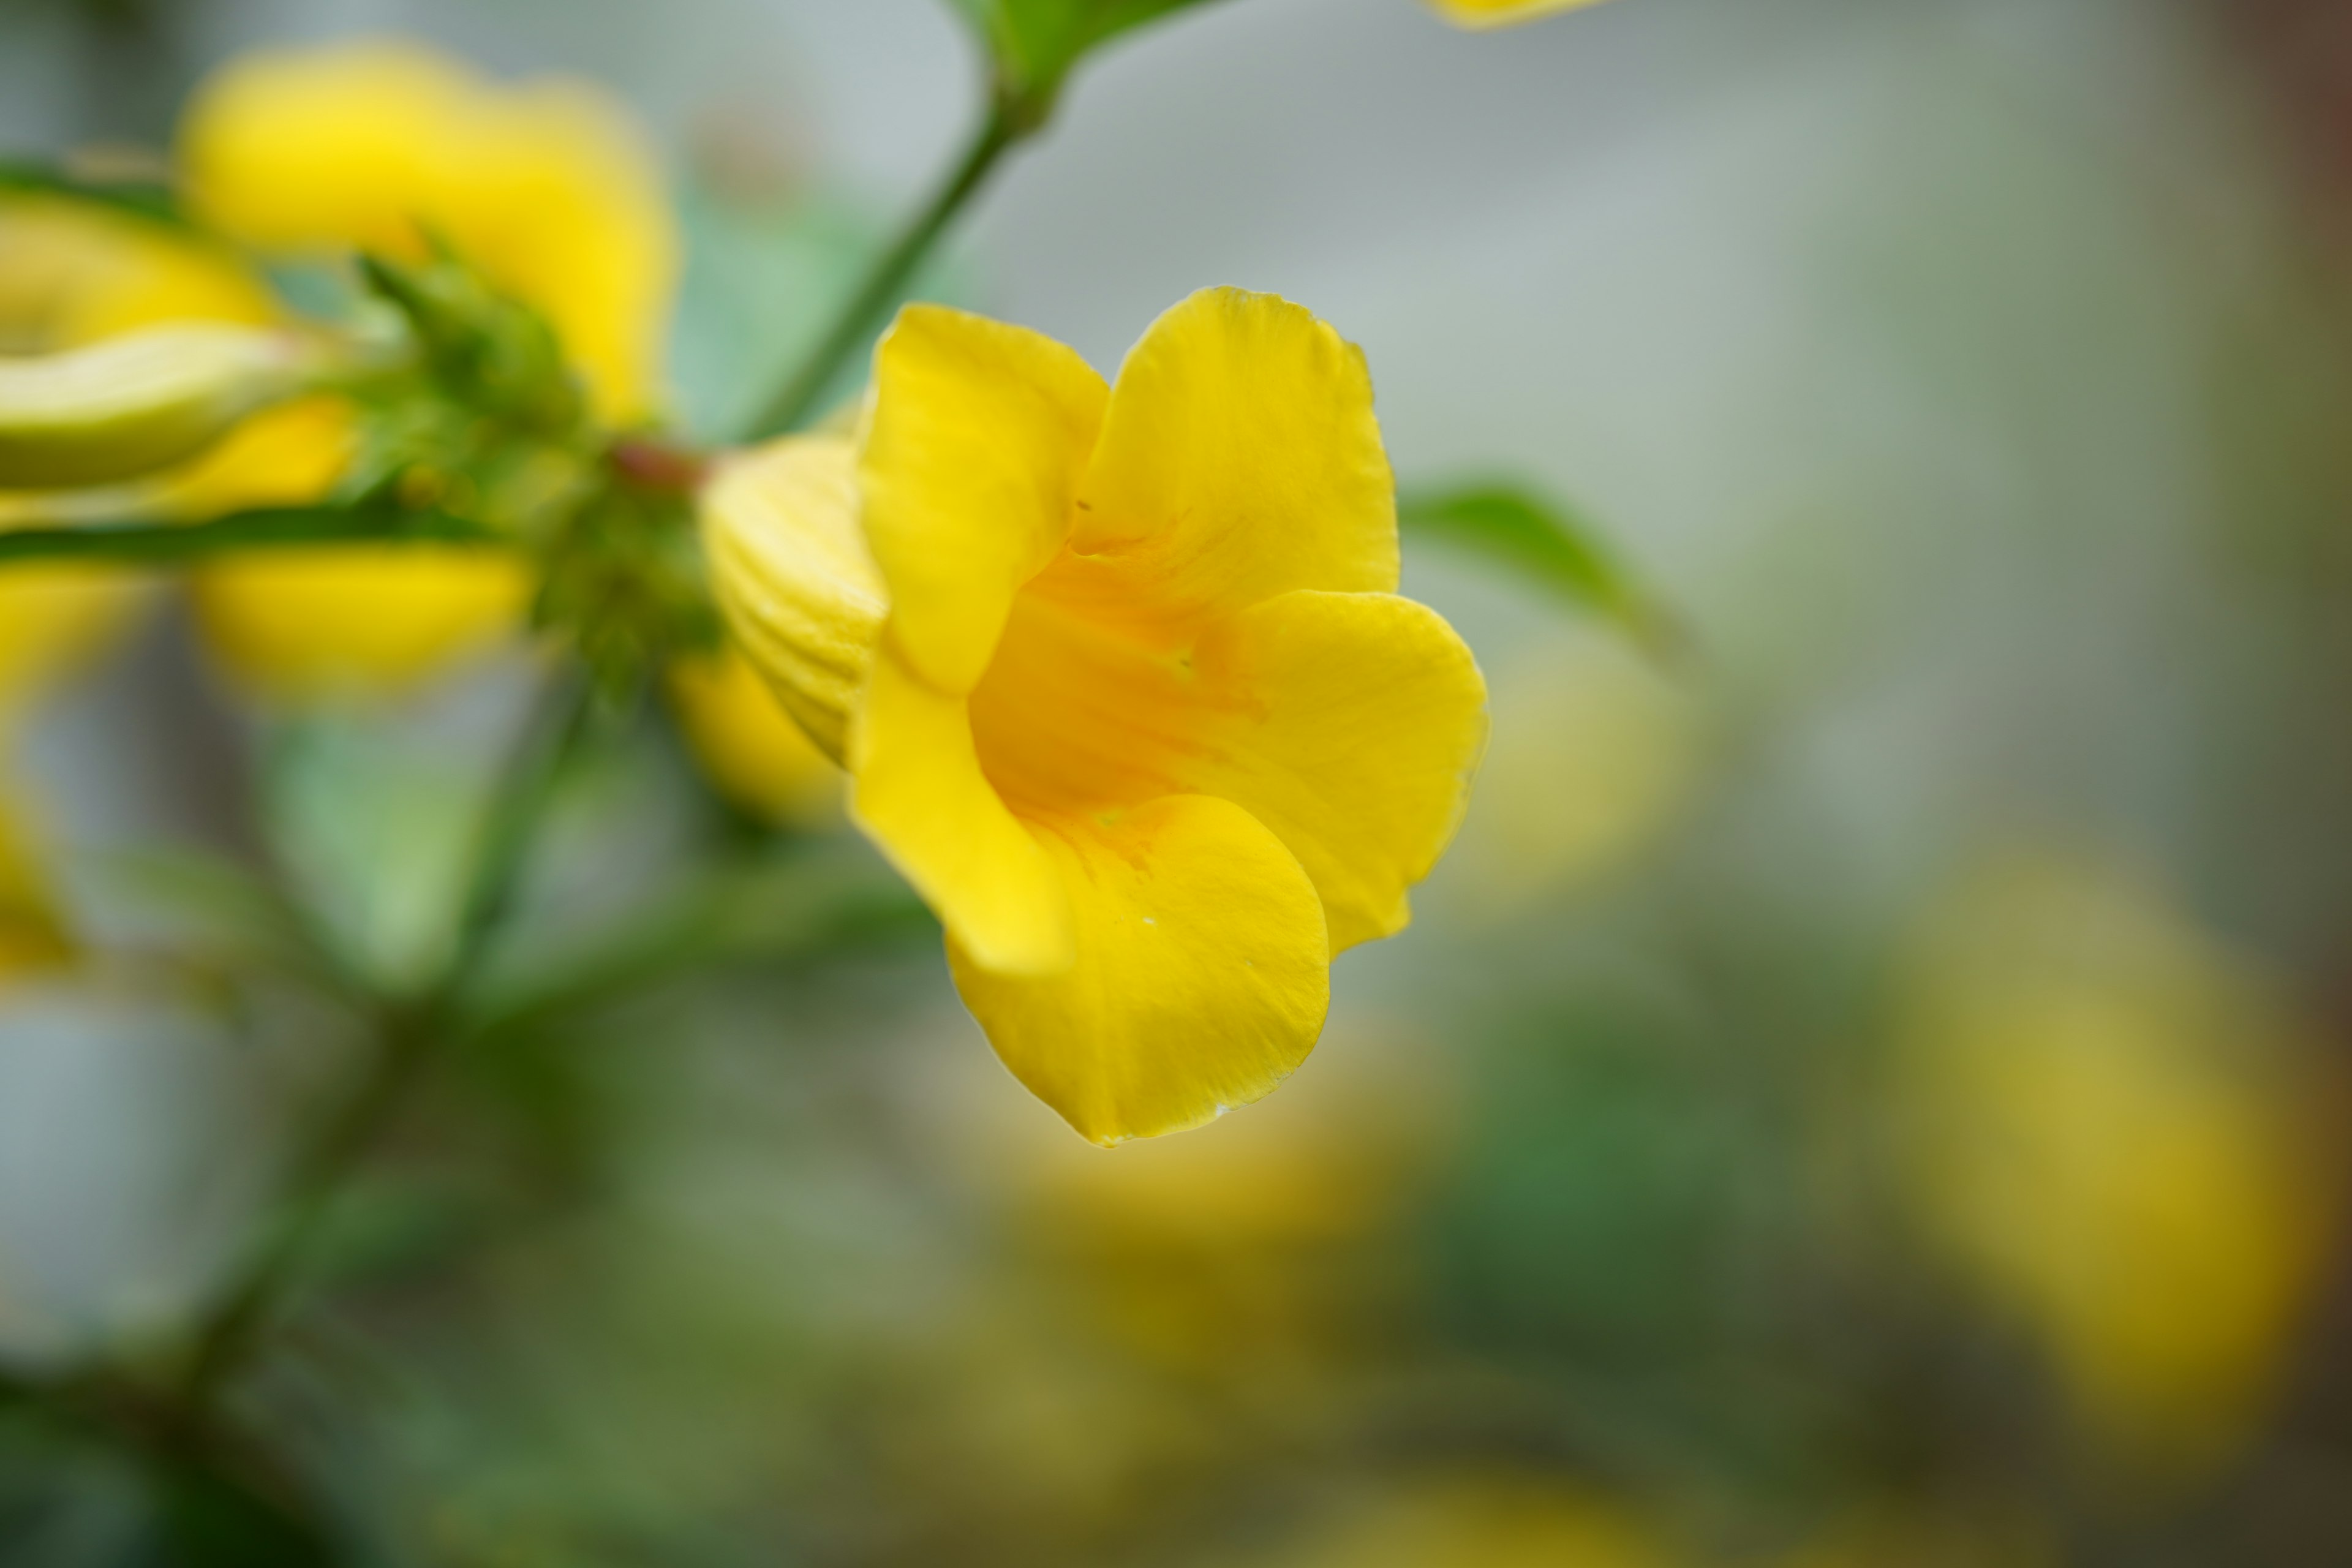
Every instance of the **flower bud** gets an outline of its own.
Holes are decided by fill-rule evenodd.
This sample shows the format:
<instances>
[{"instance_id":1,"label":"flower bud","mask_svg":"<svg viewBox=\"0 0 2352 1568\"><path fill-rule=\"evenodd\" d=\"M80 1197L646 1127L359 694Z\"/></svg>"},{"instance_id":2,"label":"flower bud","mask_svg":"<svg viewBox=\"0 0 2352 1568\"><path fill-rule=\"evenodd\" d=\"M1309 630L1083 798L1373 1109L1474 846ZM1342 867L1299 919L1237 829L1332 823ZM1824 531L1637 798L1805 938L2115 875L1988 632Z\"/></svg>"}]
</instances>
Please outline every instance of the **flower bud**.
<instances>
[{"instance_id":1,"label":"flower bud","mask_svg":"<svg viewBox=\"0 0 2352 1568\"><path fill-rule=\"evenodd\" d=\"M854 479L855 447L846 436L817 435L788 438L727 462L704 490L700 510L712 584L731 629L785 710L835 763L843 760L847 720L866 682L887 605L887 591L859 527Z\"/></svg>"},{"instance_id":2,"label":"flower bud","mask_svg":"<svg viewBox=\"0 0 2352 1568\"><path fill-rule=\"evenodd\" d=\"M252 412L304 390L313 377L313 358L299 339L282 331L234 324L190 322L127 334L70 352L28 358L0 358L0 489L60 489L128 480L196 456Z\"/></svg>"}]
</instances>

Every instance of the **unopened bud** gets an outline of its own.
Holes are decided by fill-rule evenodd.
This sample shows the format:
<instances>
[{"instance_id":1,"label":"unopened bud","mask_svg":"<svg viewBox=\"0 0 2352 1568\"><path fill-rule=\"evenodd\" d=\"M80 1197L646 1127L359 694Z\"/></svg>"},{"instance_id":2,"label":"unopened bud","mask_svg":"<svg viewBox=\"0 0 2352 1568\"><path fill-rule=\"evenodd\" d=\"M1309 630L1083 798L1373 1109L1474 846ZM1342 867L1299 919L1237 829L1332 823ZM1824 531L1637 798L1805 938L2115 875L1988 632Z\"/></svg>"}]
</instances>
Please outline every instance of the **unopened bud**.
<instances>
[{"instance_id":1,"label":"unopened bud","mask_svg":"<svg viewBox=\"0 0 2352 1568\"><path fill-rule=\"evenodd\" d=\"M185 323L128 334L70 352L37 357L0 359L0 489L64 489L131 479L195 457L254 411L307 390L315 379L316 355L300 338L281 331L223 323Z\"/></svg>"}]
</instances>

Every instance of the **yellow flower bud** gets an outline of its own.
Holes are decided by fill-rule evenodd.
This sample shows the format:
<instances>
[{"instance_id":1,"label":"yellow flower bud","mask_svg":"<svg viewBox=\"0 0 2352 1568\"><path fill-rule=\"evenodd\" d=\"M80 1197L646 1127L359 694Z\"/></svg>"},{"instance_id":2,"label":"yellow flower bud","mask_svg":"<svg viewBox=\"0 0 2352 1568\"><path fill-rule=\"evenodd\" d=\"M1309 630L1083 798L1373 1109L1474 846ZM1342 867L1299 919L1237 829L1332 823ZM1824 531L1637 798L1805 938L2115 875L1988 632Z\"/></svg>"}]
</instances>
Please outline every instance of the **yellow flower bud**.
<instances>
[{"instance_id":1,"label":"yellow flower bud","mask_svg":"<svg viewBox=\"0 0 2352 1568\"><path fill-rule=\"evenodd\" d=\"M712 787L739 808L768 823L809 828L827 827L838 818L843 802L843 777L836 764L822 752L740 655L730 650L723 654L677 662L667 674L671 704L684 738Z\"/></svg>"},{"instance_id":2,"label":"yellow flower bud","mask_svg":"<svg viewBox=\"0 0 2352 1568\"><path fill-rule=\"evenodd\" d=\"M248 414L297 393L314 373L314 362L299 339L286 332L229 323L189 323L150 329L62 353L0 360L0 487L25 489L67 488L127 480L185 460L211 447Z\"/></svg>"},{"instance_id":3,"label":"yellow flower bud","mask_svg":"<svg viewBox=\"0 0 2352 1568\"><path fill-rule=\"evenodd\" d=\"M845 437L821 435L786 439L724 464L704 493L705 536L714 588L738 640L771 682L776 699L828 757L842 761L847 723L867 676L887 609L887 591L856 521L854 483L855 443Z\"/></svg>"}]
</instances>

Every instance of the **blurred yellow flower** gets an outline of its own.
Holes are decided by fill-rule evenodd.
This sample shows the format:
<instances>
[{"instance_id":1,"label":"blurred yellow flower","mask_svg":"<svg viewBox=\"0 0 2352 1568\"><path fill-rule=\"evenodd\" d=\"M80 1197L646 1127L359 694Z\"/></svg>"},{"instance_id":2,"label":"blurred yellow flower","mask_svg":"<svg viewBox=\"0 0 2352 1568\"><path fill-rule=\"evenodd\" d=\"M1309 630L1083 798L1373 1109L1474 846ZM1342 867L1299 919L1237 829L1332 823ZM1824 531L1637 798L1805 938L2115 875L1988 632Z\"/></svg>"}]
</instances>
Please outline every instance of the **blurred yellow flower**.
<instances>
[{"instance_id":1,"label":"blurred yellow flower","mask_svg":"<svg viewBox=\"0 0 2352 1568\"><path fill-rule=\"evenodd\" d=\"M1170 310L1130 352L1114 390L1072 352L1035 333L940 307L909 306L877 349L874 389L859 438L803 437L722 472L705 502L715 587L740 644L812 733L847 759L856 819L941 915L958 986L1007 1067L1086 1137L1104 1144L1192 1127L1270 1091L1311 1050L1324 1018L1331 953L1404 928L1408 889L1433 865L1457 824L1486 734L1485 687L1468 650L1437 615L1400 597L1393 489L1361 353L1304 309L1270 296L1211 289Z\"/></svg>"},{"instance_id":2,"label":"blurred yellow flower","mask_svg":"<svg viewBox=\"0 0 2352 1568\"><path fill-rule=\"evenodd\" d=\"M633 421L655 407L679 247L661 182L637 128L625 109L586 83L556 78L501 86L420 45L377 40L318 48L257 52L233 62L197 89L182 125L180 153L193 204L216 226L267 254L339 257L359 247L417 258L436 237L549 320L604 418ZM483 551L384 549L254 556L207 566L194 580L199 623L226 664L246 683L278 698L346 696L411 684L501 641L520 625L532 585L522 562ZM350 437L332 404L272 415L181 487L173 500L191 513L314 500L327 491L344 466Z\"/></svg>"},{"instance_id":3,"label":"blurred yellow flower","mask_svg":"<svg viewBox=\"0 0 2352 1568\"><path fill-rule=\"evenodd\" d=\"M1475 30L1508 26L1596 4L1600 0L1428 0L1434 9L1457 25Z\"/></svg>"},{"instance_id":4,"label":"blurred yellow flower","mask_svg":"<svg viewBox=\"0 0 2352 1568\"><path fill-rule=\"evenodd\" d=\"M415 43L379 38L321 47L257 51L235 60L196 89L180 130L180 163L197 212L223 231L268 254L339 257L357 248L422 260L432 236L446 240L494 283L545 314L607 420L640 417L657 401L667 322L679 265L679 243L662 181L638 127L625 108L587 81L554 77L506 84L488 80L462 63Z\"/></svg>"},{"instance_id":5,"label":"blurred yellow flower","mask_svg":"<svg viewBox=\"0 0 2352 1568\"><path fill-rule=\"evenodd\" d=\"M772 824L806 827L825 826L839 817L843 800L842 773L786 712L750 664L731 648L719 654L675 663L668 672L668 689L681 733L707 777L721 795L750 815Z\"/></svg>"},{"instance_id":6,"label":"blurred yellow flower","mask_svg":"<svg viewBox=\"0 0 2352 1568\"><path fill-rule=\"evenodd\" d=\"M463 546L386 545L274 550L256 552L194 574L192 584L194 604L213 651L226 668L249 687L283 701L310 701L361 698L421 682L457 660L486 651L506 639L529 600L531 585L520 562Z\"/></svg>"},{"instance_id":7,"label":"blurred yellow flower","mask_svg":"<svg viewBox=\"0 0 2352 1568\"><path fill-rule=\"evenodd\" d=\"M2232 1454L2260 1417L2315 1279L2333 1204L2301 1037L2246 972L2150 895L2098 868L2027 859L1990 872L1960 893L1933 930L1913 984L1906 1089L1915 1121L1917 1197L1929 1229L1990 1299L2019 1318L2044 1344L2091 1434L2127 1463L2194 1468Z\"/></svg>"}]
</instances>

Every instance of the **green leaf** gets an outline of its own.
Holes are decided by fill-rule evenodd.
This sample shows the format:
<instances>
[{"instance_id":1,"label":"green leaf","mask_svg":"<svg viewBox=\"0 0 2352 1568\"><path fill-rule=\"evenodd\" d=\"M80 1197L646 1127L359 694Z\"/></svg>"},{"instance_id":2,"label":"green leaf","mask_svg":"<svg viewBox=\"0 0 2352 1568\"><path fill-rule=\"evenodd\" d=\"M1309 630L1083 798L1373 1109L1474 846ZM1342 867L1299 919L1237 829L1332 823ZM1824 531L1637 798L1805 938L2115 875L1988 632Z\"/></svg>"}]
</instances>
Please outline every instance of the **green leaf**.
<instances>
[{"instance_id":1,"label":"green leaf","mask_svg":"<svg viewBox=\"0 0 2352 1568\"><path fill-rule=\"evenodd\" d=\"M169 227L193 229L194 226L179 207L171 188L160 181L86 177L48 163L19 159L0 159L0 193L62 197L104 206Z\"/></svg>"},{"instance_id":2,"label":"green leaf","mask_svg":"<svg viewBox=\"0 0 2352 1568\"><path fill-rule=\"evenodd\" d=\"M224 552L347 542L377 544L407 541L488 545L506 543L499 535L478 522L429 510L372 503L268 508L235 512L197 524L145 521L96 522L0 531L0 569L17 561L100 560L130 564L173 566Z\"/></svg>"},{"instance_id":3,"label":"green leaf","mask_svg":"<svg viewBox=\"0 0 2352 1568\"><path fill-rule=\"evenodd\" d=\"M1406 532L1473 554L1507 568L1577 605L1613 620L1654 656L1676 659L1687 651L1687 639L1679 624L1616 559L1587 519L1562 505L1512 484L1498 482L1407 492L1399 498L1399 523Z\"/></svg>"},{"instance_id":4,"label":"green leaf","mask_svg":"<svg viewBox=\"0 0 2352 1568\"><path fill-rule=\"evenodd\" d=\"M1050 113L1061 86L1072 69L1091 51L1132 29L1210 0L950 0L980 32L993 58L1000 89L1009 105L1040 121Z\"/></svg>"}]
</instances>

